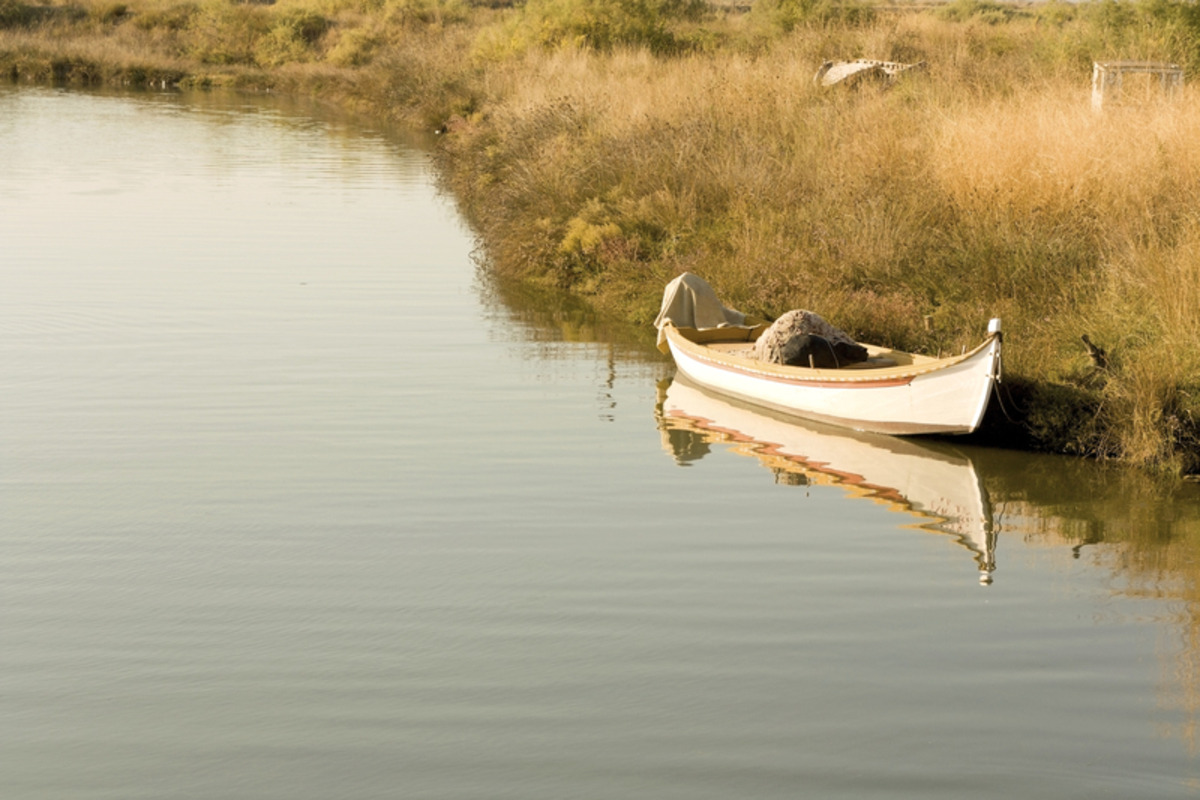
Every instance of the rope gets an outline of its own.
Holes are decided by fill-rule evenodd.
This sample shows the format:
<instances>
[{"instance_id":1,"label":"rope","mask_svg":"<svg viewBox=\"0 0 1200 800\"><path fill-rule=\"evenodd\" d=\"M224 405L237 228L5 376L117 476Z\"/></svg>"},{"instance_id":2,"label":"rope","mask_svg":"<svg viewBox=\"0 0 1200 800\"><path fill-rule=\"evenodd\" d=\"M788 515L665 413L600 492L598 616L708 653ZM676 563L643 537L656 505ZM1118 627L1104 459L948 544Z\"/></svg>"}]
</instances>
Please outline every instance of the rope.
<instances>
[{"instance_id":1,"label":"rope","mask_svg":"<svg viewBox=\"0 0 1200 800\"><path fill-rule=\"evenodd\" d=\"M1016 420L1010 415L1006 407L1000 390L1002 370L1002 355L997 358L997 367L996 380L993 385L993 391L1001 409L1004 415L1008 421L1014 424L1018 424Z\"/></svg>"}]
</instances>

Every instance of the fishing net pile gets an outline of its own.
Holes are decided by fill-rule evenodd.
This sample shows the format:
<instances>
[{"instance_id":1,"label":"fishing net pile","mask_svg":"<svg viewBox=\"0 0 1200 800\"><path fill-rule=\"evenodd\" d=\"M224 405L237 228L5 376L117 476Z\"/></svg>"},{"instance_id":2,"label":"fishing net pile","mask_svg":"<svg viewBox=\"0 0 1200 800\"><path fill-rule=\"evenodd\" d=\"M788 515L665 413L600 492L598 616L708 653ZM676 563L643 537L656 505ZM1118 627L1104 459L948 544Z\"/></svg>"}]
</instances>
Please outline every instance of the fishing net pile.
<instances>
[{"instance_id":1,"label":"fishing net pile","mask_svg":"<svg viewBox=\"0 0 1200 800\"><path fill-rule=\"evenodd\" d=\"M866 349L855 343L853 339L815 313L805 310L794 310L786 313L773 323L757 340L754 350L754 357L759 360L786 365L825 368L835 368L866 360L868 356Z\"/></svg>"}]
</instances>

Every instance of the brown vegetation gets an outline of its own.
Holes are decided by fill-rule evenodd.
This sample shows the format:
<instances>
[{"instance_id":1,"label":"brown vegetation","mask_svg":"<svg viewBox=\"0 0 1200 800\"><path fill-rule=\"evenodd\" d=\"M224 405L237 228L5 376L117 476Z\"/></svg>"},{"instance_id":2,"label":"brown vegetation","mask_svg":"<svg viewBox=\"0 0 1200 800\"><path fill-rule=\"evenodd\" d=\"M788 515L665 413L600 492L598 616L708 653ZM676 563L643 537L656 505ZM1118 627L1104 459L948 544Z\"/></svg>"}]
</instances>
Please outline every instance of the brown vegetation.
<instances>
[{"instance_id":1,"label":"brown vegetation","mask_svg":"<svg viewBox=\"0 0 1200 800\"><path fill-rule=\"evenodd\" d=\"M447 131L441 146L446 174L481 235L491 267L499 274L572 290L639 323L652 319L663 283L683 269L704 275L730 304L771 317L793 308L812 308L860 338L926 352L951 351L978 340L990 315L1005 318L1007 409L1020 423L992 426L996 435L1039 448L1123 459L1182 472L1200 468L1200 285L1199 146L1190 134L1200 122L1200 95L1188 86L1170 102L1149 91L1097 115L1089 105L1091 59L1138 58L1200 64L1200 11L1165 0L1023 7L962 0L924 10L808 0L758 0L745 8L678 0L530 0L518 6L433 0L282 0L271 7L218 0L42 5L0 0L0 66L17 79L96 82L221 84L308 92ZM811 78L822 61L846 56L929 63L894 83L820 90ZM1084 333L1109 352L1107 368L1096 368L1079 339Z\"/></svg>"}]
</instances>

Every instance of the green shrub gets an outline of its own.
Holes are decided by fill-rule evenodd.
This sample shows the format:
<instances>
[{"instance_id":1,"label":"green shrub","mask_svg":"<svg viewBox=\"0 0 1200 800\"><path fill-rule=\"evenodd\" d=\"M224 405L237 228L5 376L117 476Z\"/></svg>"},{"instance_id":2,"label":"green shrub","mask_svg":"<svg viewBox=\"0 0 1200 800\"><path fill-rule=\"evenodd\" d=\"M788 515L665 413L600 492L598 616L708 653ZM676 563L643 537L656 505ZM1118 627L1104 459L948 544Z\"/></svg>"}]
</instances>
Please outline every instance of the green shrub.
<instances>
[{"instance_id":1,"label":"green shrub","mask_svg":"<svg viewBox=\"0 0 1200 800\"><path fill-rule=\"evenodd\" d=\"M172 31L177 31L185 29L194 15L198 12L199 8L195 3L186 2L180 4L158 9L140 12L134 15L133 22L134 26L142 30L166 29Z\"/></svg>"},{"instance_id":2,"label":"green shrub","mask_svg":"<svg viewBox=\"0 0 1200 800\"><path fill-rule=\"evenodd\" d=\"M418 25L442 25L462 22L467 19L467 10L461 0L385 0L385 20L389 23L405 26Z\"/></svg>"},{"instance_id":3,"label":"green shrub","mask_svg":"<svg viewBox=\"0 0 1200 800\"><path fill-rule=\"evenodd\" d=\"M330 63L343 67L357 67L365 65L371 62L380 43L377 37L367 30L361 29L344 29L339 32L337 40L327 53L326 58Z\"/></svg>"},{"instance_id":4,"label":"green shrub","mask_svg":"<svg viewBox=\"0 0 1200 800\"><path fill-rule=\"evenodd\" d=\"M752 6L752 17L785 33L790 32L799 26L809 24L823 25L833 23L855 26L868 24L875 19L875 11L871 6L852 0L760 0Z\"/></svg>"},{"instance_id":5,"label":"green shrub","mask_svg":"<svg viewBox=\"0 0 1200 800\"><path fill-rule=\"evenodd\" d=\"M57 19L73 22L88 17L88 12L80 6L74 5L50 6L41 5L37 6L24 3L19 0L0 0L0 30L25 27L32 27L46 21Z\"/></svg>"},{"instance_id":6,"label":"green shrub","mask_svg":"<svg viewBox=\"0 0 1200 800\"><path fill-rule=\"evenodd\" d=\"M129 8L127 4L119 2L111 2L94 6L91 10L91 17L102 24L114 24L120 22L128 16L129 12Z\"/></svg>"},{"instance_id":7,"label":"green shrub","mask_svg":"<svg viewBox=\"0 0 1200 800\"><path fill-rule=\"evenodd\" d=\"M937 18L951 22L966 22L972 19L976 19L987 24L999 24L1020 16L1028 16L1027 12L1021 10L1002 3L990 2L986 0L955 0L935 10L934 14Z\"/></svg>"},{"instance_id":8,"label":"green shrub","mask_svg":"<svg viewBox=\"0 0 1200 800\"><path fill-rule=\"evenodd\" d=\"M1075 4L1056 0L1050 1L1038 6L1034 12L1037 19L1055 26L1062 26L1076 19L1078 8Z\"/></svg>"},{"instance_id":9,"label":"green shrub","mask_svg":"<svg viewBox=\"0 0 1200 800\"><path fill-rule=\"evenodd\" d=\"M17 0L0 0L0 29L6 29L29 26L35 19L37 14L37 9Z\"/></svg>"},{"instance_id":10,"label":"green shrub","mask_svg":"<svg viewBox=\"0 0 1200 800\"><path fill-rule=\"evenodd\" d=\"M188 21L187 26L188 51L191 56L205 64L252 64L256 62L256 52L260 41L271 29L270 12L260 6L232 5L221 0L210 0L198 8Z\"/></svg>"},{"instance_id":11,"label":"green shrub","mask_svg":"<svg viewBox=\"0 0 1200 800\"><path fill-rule=\"evenodd\" d=\"M330 27L331 23L323 16L313 11L299 8L292 8L277 13L271 23L270 29L257 45L255 52L255 61L264 66L278 66L286 63L301 62L309 60L311 48Z\"/></svg>"},{"instance_id":12,"label":"green shrub","mask_svg":"<svg viewBox=\"0 0 1200 800\"><path fill-rule=\"evenodd\" d=\"M682 41L672 29L672 23L698 20L707 10L707 5L700 0L530 0L522 11L513 39L520 45L535 45L550 49L566 46L576 46L607 52L617 46L643 46L658 54L682 50Z\"/></svg>"}]
</instances>

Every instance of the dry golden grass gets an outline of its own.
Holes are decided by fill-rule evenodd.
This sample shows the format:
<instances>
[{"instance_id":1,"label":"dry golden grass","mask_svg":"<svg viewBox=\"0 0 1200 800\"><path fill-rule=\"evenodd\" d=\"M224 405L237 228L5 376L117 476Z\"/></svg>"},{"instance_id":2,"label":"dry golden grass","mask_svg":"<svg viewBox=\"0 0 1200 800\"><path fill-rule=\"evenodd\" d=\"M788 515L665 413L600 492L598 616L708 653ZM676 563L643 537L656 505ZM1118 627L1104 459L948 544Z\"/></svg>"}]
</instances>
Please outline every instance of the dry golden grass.
<instances>
[{"instance_id":1,"label":"dry golden grass","mask_svg":"<svg viewBox=\"0 0 1200 800\"><path fill-rule=\"evenodd\" d=\"M1188 385L1196 362L1197 304L1179 286L1190 263L1190 210L1200 198L1200 141L1193 137L1200 105L1191 90L1167 103L1149 95L1097 115L1091 108L1087 70L1051 60L1019 37L1034 27L953 26L919 15L860 30L830 29L784 37L766 52L730 49L698 57L662 60L642 51L531 51L491 72L491 101L471 134L451 144L468 180L459 189L475 211L498 269L575 288L648 319L658 298L653 288L683 268L704 273L731 302L757 313L776 314L793 307L816 307L862 337L925 350L953 350L977 338L989 315L1004 316L1011 334L1007 366L1019 385L1061 383L1061 390L1030 398L1043 445L1189 469L1195 428ZM838 52L887 58L924 58L935 66L887 90L817 91L811 79L815 65ZM1084 332L1112 351L1112 368L1094 371L1079 340Z\"/></svg>"},{"instance_id":2,"label":"dry golden grass","mask_svg":"<svg viewBox=\"0 0 1200 800\"><path fill-rule=\"evenodd\" d=\"M1031 10L960 1L928 12L863 13L849 5L816 6L806 19L792 0L763 0L748 14L720 12L699 19L689 9L670 24L635 15L603 28L590 45L568 0L539 1L523 9L481 8L447 0L282 0L273 7L143 0L123 10L98 0L92 5L63 7L34 26L2 33L0 60L10 72L44 79L147 82L166 69L179 79L308 91L433 128L449 121L441 150L446 174L473 220L497 273L570 289L641 323L653 318L662 284L683 269L704 274L729 303L762 315L812 307L861 338L927 352L952 351L978 340L989 316L1003 316L1009 335L1005 365L1026 444L1181 469L1200 467L1195 391L1200 345L1197 339L1200 159L1200 100L1190 88L1168 104L1147 90L1098 115L1089 108L1091 58L1200 58L1190 13L1182 4L1044 5ZM819 90L811 78L823 60L848 56L928 63L895 84ZM1108 370L1092 368L1079 339L1084 332L1111 352ZM613 31L627 31L632 44L612 41Z\"/></svg>"},{"instance_id":3,"label":"dry golden grass","mask_svg":"<svg viewBox=\"0 0 1200 800\"><path fill-rule=\"evenodd\" d=\"M934 163L940 185L961 207L984 213L1002 212L1019 215L1045 214L1068 215L1080 209L1109 218L1110 231L1145 224L1139 217L1147 210L1200 187L1200 141L1192 134L1200 120L1200 96L1191 88L1170 103L1158 98L1135 106L1111 107L1098 114L1091 108L1089 96L1076 75L1074 81L1060 81L1019 95L944 113L940 120Z\"/></svg>"}]
</instances>

